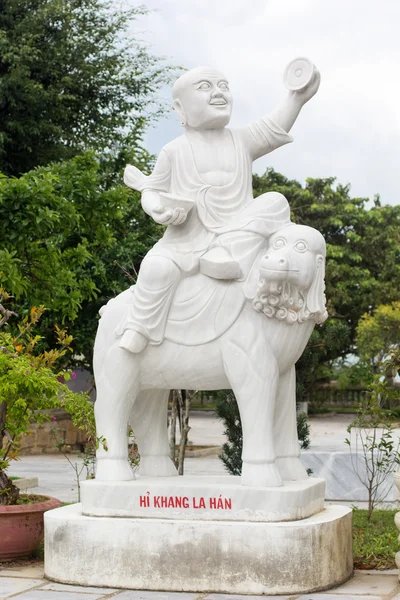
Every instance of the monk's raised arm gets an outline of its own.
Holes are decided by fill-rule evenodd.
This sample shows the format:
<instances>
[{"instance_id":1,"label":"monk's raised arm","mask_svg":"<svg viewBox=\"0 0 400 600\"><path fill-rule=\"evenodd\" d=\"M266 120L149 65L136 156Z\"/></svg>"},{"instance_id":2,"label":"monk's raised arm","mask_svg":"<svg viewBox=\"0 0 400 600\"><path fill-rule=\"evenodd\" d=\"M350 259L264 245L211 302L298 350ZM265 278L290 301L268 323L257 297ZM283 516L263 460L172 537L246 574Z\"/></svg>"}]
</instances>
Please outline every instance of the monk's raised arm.
<instances>
[{"instance_id":1,"label":"monk's raised arm","mask_svg":"<svg viewBox=\"0 0 400 600\"><path fill-rule=\"evenodd\" d=\"M302 107L315 95L318 90L320 83L320 74L318 70L315 70L314 76L309 84L304 89L297 91L290 91L284 100L268 117L271 119L287 133L290 131L298 116Z\"/></svg>"},{"instance_id":2,"label":"monk's raised arm","mask_svg":"<svg viewBox=\"0 0 400 600\"><path fill-rule=\"evenodd\" d=\"M255 160L292 141L293 139L288 133L292 127L305 103L315 95L319 87L320 81L320 73L315 69L313 80L303 90L297 91L290 91L282 103L270 114L261 118L244 128L238 130L244 144L252 160Z\"/></svg>"}]
</instances>

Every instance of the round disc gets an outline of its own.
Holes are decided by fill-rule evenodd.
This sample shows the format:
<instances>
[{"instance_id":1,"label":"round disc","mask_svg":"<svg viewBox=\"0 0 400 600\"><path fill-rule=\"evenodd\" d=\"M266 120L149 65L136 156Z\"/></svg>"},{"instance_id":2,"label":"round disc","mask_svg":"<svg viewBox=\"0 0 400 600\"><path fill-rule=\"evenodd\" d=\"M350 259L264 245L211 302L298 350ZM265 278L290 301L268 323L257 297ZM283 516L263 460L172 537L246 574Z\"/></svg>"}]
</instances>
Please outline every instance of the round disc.
<instances>
[{"instance_id":1,"label":"round disc","mask_svg":"<svg viewBox=\"0 0 400 600\"><path fill-rule=\"evenodd\" d=\"M307 86L314 74L314 64L307 58L303 57L299 57L290 62L285 69L283 77L284 84L289 90L296 91L300 90Z\"/></svg>"}]
</instances>

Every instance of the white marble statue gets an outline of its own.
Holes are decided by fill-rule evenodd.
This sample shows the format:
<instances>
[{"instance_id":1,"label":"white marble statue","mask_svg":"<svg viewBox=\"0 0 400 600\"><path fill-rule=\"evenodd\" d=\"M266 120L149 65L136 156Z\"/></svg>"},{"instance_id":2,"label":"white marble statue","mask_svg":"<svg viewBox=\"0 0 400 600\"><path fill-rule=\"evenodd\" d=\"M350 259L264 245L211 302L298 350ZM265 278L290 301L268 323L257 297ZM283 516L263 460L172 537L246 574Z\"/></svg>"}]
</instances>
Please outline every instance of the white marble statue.
<instances>
[{"instance_id":1,"label":"white marble statue","mask_svg":"<svg viewBox=\"0 0 400 600\"><path fill-rule=\"evenodd\" d=\"M173 86L174 107L181 118L185 133L162 149L152 175L146 176L133 166L126 167L125 184L142 192L142 207L152 219L167 226L164 235L143 260L136 285L108 303L102 312L95 348L94 363L97 391L95 410L98 435L106 437L108 447L98 449L97 480L132 480L133 475L127 460L127 422L135 429L141 456L140 474L160 476L176 475L176 470L169 458L166 422L169 389L232 389L238 401L243 427L242 485L281 486L283 480L296 480L307 476L300 462L296 426L294 365L302 353L315 324L325 320L324 281L325 243L319 232L308 227L291 224L288 202L280 193L269 192L253 200L251 183L252 161L293 140L288 134L302 107L318 90L320 78L316 69L305 86L289 93L283 104L270 115L242 129L227 129L233 104L227 79L218 70L202 67L185 73Z\"/></svg>"},{"instance_id":2,"label":"white marble statue","mask_svg":"<svg viewBox=\"0 0 400 600\"><path fill-rule=\"evenodd\" d=\"M181 117L184 134L165 146L161 152L152 175L147 178L133 166L127 166L125 173L125 184L142 192L142 204L144 211L157 222L168 226L164 235L142 262L130 313L120 324L121 346L133 352L140 352L150 342L162 343L173 295L180 280L199 271L209 276L227 280L245 278L261 247L269 236L289 221L289 208L285 198L277 194L265 194L254 200L252 194L252 161L293 140L288 134L302 107L316 92L319 86L319 75L317 71L312 82L300 92L290 92L284 103L269 116L264 117L242 129L227 129L233 107L227 77L213 69L202 67L186 72L173 86L174 108Z\"/></svg>"}]
</instances>

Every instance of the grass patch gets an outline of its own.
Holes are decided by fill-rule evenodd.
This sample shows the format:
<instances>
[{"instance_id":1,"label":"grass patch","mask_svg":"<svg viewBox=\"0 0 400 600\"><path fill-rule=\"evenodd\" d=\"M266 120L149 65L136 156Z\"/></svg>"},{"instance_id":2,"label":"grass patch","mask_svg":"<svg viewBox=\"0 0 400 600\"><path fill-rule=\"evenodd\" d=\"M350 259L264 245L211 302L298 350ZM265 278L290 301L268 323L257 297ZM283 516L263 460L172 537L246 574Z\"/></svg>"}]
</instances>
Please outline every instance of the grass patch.
<instances>
[{"instance_id":1,"label":"grass patch","mask_svg":"<svg viewBox=\"0 0 400 600\"><path fill-rule=\"evenodd\" d=\"M20 495L16 503L16 505L28 505L42 502L46 502L48 499L48 497L34 494L20 494Z\"/></svg>"},{"instance_id":2,"label":"grass patch","mask_svg":"<svg viewBox=\"0 0 400 600\"><path fill-rule=\"evenodd\" d=\"M398 539L399 533L394 523L394 517L397 511L395 510L374 510L370 523L367 519L367 510L353 508L353 544L354 568L359 569L376 569L380 570L396 568L395 559L396 552L400 550Z\"/></svg>"},{"instance_id":3,"label":"grass patch","mask_svg":"<svg viewBox=\"0 0 400 600\"><path fill-rule=\"evenodd\" d=\"M42 540L38 547L32 552L31 559L34 560L40 560L40 561L44 560L44 540Z\"/></svg>"}]
</instances>

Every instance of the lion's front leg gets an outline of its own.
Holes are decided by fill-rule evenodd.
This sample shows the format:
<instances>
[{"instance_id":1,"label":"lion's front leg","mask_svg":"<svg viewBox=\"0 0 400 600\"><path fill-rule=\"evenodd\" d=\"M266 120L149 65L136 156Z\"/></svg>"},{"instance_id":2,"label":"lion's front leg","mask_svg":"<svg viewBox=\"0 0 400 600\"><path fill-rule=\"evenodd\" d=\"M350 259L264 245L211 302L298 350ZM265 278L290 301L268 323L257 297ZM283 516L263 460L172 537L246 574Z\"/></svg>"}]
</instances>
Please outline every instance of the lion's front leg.
<instances>
[{"instance_id":1,"label":"lion's front leg","mask_svg":"<svg viewBox=\"0 0 400 600\"><path fill-rule=\"evenodd\" d=\"M277 457L276 462L282 477L285 481L293 481L307 479L308 475L300 460L300 449L297 431L296 396L296 381L295 368L294 364L290 369L281 375L279 382L275 409L274 430L274 434L276 453Z\"/></svg>"},{"instance_id":2,"label":"lion's front leg","mask_svg":"<svg viewBox=\"0 0 400 600\"><path fill-rule=\"evenodd\" d=\"M275 455L273 431L275 400L279 375L277 363L271 351L266 344L261 332L251 335L250 326L240 335L230 339L223 348L223 357L226 373L238 403L243 429L243 448L242 457L243 463L241 481L242 485L249 486L278 487L283 485L282 479L275 463Z\"/></svg>"},{"instance_id":3,"label":"lion's front leg","mask_svg":"<svg viewBox=\"0 0 400 600\"><path fill-rule=\"evenodd\" d=\"M104 443L100 442L96 455L97 461L96 479L103 481L122 481L135 479L128 460L128 421L132 405L139 393L138 376L138 369L135 364L136 360L132 354L115 345L107 354L107 356L100 369L95 372L97 395L95 405L96 431L97 435Z\"/></svg>"}]
</instances>

